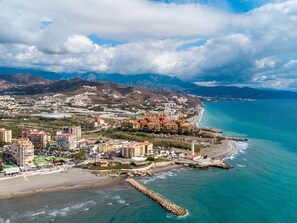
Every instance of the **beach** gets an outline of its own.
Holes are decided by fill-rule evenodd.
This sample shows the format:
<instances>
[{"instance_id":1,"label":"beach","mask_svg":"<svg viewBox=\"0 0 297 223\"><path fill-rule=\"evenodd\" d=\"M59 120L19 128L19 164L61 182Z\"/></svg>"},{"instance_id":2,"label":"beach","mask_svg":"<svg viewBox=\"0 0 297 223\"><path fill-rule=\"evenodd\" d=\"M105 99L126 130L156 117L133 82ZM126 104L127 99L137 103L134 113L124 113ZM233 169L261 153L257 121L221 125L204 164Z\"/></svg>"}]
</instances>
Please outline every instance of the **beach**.
<instances>
[{"instance_id":1,"label":"beach","mask_svg":"<svg viewBox=\"0 0 297 223\"><path fill-rule=\"evenodd\" d=\"M222 143L217 145L212 146L210 147L202 148L200 152L202 156L206 156L209 158L213 159L222 160L230 157L237 153L237 149L235 145L234 146L234 141L230 140L222 140Z\"/></svg>"},{"instance_id":2,"label":"beach","mask_svg":"<svg viewBox=\"0 0 297 223\"><path fill-rule=\"evenodd\" d=\"M79 169L74 168L67 171L57 173L53 173L41 175L23 176L2 180L0 182L0 199L5 199L17 197L51 192L55 192L68 190L90 188L108 188L118 186L122 181L124 177L120 176L115 178L111 178L107 176L98 176L94 174L87 170Z\"/></svg>"},{"instance_id":3,"label":"beach","mask_svg":"<svg viewBox=\"0 0 297 223\"><path fill-rule=\"evenodd\" d=\"M198 112L199 110L199 114L192 117L187 120L191 125L195 127L199 127L199 123L201 122L205 109L203 107L199 107Z\"/></svg>"}]
</instances>

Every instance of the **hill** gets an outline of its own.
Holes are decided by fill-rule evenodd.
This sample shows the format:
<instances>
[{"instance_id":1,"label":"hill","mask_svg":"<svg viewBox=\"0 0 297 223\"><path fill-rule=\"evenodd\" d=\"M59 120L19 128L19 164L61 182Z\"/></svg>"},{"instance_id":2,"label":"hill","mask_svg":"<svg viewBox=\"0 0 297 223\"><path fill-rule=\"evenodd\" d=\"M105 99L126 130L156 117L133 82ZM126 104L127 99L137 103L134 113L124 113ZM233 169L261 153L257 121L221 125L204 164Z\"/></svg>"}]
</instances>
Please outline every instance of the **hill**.
<instances>
[{"instance_id":1,"label":"hill","mask_svg":"<svg viewBox=\"0 0 297 223\"><path fill-rule=\"evenodd\" d=\"M137 74L133 75L115 74L110 74L90 72L70 73L57 73L37 70L29 69L3 68L0 67L0 73L7 74L2 79L0 74L0 83L1 85L0 90L7 89L12 82L16 85L30 83L30 82L25 79L31 80L27 77L19 80L20 76L30 74L48 80L64 80L76 78L80 78L80 80L91 81L113 82L130 86L137 86L144 87L160 91L169 91L177 93L190 94L206 97L231 98L256 99L290 98L297 98L297 92L270 90L261 90L247 87L239 88L241 87L223 86L210 87L204 86L198 86L190 82L186 82L174 77L156 74ZM18 74L18 77L14 77L14 81L9 80L6 76ZM36 85L43 80L36 80L31 82ZM61 82L60 88L64 90L63 83L66 82ZM44 91L47 89L42 89L40 90ZM48 91L54 90L52 88Z\"/></svg>"}]
</instances>

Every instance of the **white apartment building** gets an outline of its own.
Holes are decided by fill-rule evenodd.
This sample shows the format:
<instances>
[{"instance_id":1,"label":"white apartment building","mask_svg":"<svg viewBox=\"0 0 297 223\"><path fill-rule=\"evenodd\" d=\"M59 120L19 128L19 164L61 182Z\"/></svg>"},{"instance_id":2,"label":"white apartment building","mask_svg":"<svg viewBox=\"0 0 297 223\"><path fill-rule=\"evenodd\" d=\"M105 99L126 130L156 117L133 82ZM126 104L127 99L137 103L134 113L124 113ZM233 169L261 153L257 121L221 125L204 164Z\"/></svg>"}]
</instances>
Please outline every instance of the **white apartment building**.
<instances>
[{"instance_id":1,"label":"white apartment building","mask_svg":"<svg viewBox=\"0 0 297 223\"><path fill-rule=\"evenodd\" d=\"M1 128L0 131L0 142L10 143L12 139L12 131L10 130L6 130L5 128Z\"/></svg>"}]
</instances>

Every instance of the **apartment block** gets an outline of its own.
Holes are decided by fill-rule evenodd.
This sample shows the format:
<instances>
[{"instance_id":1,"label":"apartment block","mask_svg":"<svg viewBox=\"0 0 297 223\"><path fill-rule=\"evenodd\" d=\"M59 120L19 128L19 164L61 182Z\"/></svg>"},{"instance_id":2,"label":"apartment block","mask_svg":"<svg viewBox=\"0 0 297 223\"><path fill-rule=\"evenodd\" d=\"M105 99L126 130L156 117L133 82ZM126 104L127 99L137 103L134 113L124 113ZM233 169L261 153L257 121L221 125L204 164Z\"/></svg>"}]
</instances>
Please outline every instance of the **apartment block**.
<instances>
[{"instance_id":1,"label":"apartment block","mask_svg":"<svg viewBox=\"0 0 297 223\"><path fill-rule=\"evenodd\" d=\"M22 136L23 138L27 138L32 142L36 149L37 148L46 148L49 144L50 140L51 142L51 137L50 133L43 131L42 131L35 129L28 129L24 131L22 131Z\"/></svg>"},{"instance_id":2,"label":"apartment block","mask_svg":"<svg viewBox=\"0 0 297 223\"><path fill-rule=\"evenodd\" d=\"M25 138L17 138L12 140L11 149L11 154L13 158L20 167L34 167L34 146L32 142L29 139Z\"/></svg>"},{"instance_id":3,"label":"apartment block","mask_svg":"<svg viewBox=\"0 0 297 223\"><path fill-rule=\"evenodd\" d=\"M12 131L10 130L6 130L5 128L1 128L0 131L0 142L10 143L12 139Z\"/></svg>"}]
</instances>

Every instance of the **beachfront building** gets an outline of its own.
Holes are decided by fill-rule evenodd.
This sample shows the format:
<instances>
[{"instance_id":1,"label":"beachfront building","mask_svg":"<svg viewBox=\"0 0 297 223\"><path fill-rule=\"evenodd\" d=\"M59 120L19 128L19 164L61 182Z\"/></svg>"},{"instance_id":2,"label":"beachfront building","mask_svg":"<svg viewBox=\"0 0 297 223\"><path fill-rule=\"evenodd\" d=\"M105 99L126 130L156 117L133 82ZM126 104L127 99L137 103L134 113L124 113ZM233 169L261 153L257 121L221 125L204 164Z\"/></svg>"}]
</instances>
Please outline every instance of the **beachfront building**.
<instances>
[{"instance_id":1,"label":"beachfront building","mask_svg":"<svg viewBox=\"0 0 297 223\"><path fill-rule=\"evenodd\" d=\"M12 140L11 149L11 154L15 162L21 167L34 167L34 146L32 142L27 138L17 138Z\"/></svg>"},{"instance_id":2,"label":"beachfront building","mask_svg":"<svg viewBox=\"0 0 297 223\"><path fill-rule=\"evenodd\" d=\"M10 143L12 139L12 131L10 130L6 130L5 128L1 128L0 131L0 142Z\"/></svg>"},{"instance_id":3,"label":"beachfront building","mask_svg":"<svg viewBox=\"0 0 297 223\"><path fill-rule=\"evenodd\" d=\"M64 134L68 134L75 135L78 141L79 140L81 139L81 126L65 126L64 128L63 126L62 133Z\"/></svg>"},{"instance_id":4,"label":"beachfront building","mask_svg":"<svg viewBox=\"0 0 297 223\"><path fill-rule=\"evenodd\" d=\"M147 141L143 142L128 142L123 145L121 149L121 154L122 156L127 158L136 157L141 157L146 155L147 154L152 154L153 150L153 144Z\"/></svg>"},{"instance_id":5,"label":"beachfront building","mask_svg":"<svg viewBox=\"0 0 297 223\"><path fill-rule=\"evenodd\" d=\"M70 134L61 132L57 132L56 138L57 144L57 145L59 148L63 148L67 149L74 150L77 148L77 142L78 144L77 136L73 134Z\"/></svg>"},{"instance_id":6,"label":"beachfront building","mask_svg":"<svg viewBox=\"0 0 297 223\"><path fill-rule=\"evenodd\" d=\"M41 148L43 149L48 147L51 140L51 136L50 133L36 129L29 129L22 131L22 137L24 138L28 138L33 144L35 148Z\"/></svg>"}]
</instances>

